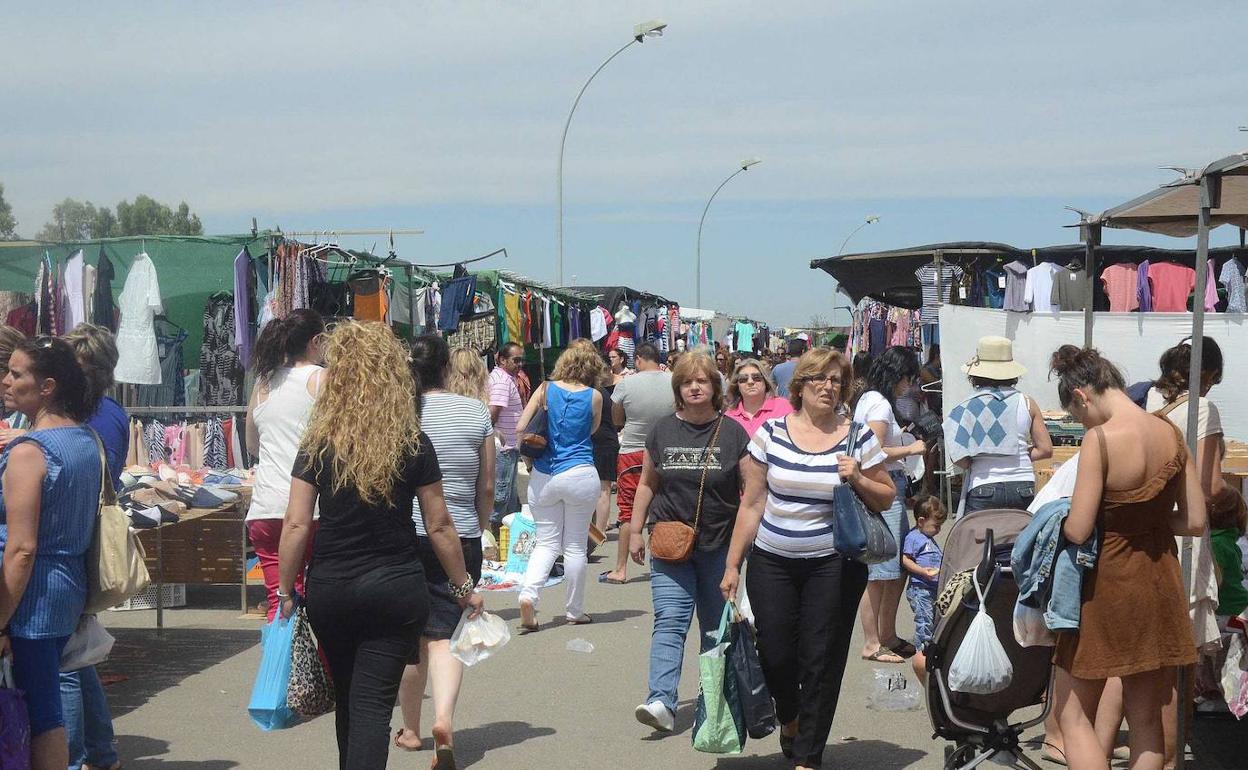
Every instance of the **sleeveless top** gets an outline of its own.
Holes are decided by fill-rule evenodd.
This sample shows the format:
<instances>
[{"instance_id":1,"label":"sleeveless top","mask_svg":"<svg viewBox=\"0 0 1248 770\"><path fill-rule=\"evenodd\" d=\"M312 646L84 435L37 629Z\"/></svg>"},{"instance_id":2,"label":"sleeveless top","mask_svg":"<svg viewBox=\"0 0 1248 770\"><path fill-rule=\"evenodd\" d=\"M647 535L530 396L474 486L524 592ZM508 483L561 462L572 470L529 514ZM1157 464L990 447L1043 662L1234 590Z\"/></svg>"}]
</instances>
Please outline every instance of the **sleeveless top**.
<instances>
[{"instance_id":1,"label":"sleeveless top","mask_svg":"<svg viewBox=\"0 0 1248 770\"><path fill-rule=\"evenodd\" d=\"M554 475L581 465L593 466L591 431L593 419L592 400L593 388L585 388L579 391L571 391L561 388L552 381L547 383L546 394L546 404L548 411L548 443L546 451L533 463L536 470L549 475Z\"/></svg>"},{"instance_id":2,"label":"sleeveless top","mask_svg":"<svg viewBox=\"0 0 1248 770\"><path fill-rule=\"evenodd\" d=\"M69 636L75 629L85 604L88 590L86 559L95 526L102 478L99 452L94 433L82 425L33 431L14 439L0 458L0 489L12 448L26 441L38 445L42 451L46 466L46 475L42 486L36 555L29 583L10 622L12 635L33 640ZM0 495L0 564L8 537L7 511Z\"/></svg>"},{"instance_id":3,"label":"sleeveless top","mask_svg":"<svg viewBox=\"0 0 1248 770\"><path fill-rule=\"evenodd\" d=\"M1019 437L1016 454L996 455L983 454L973 456L967 474L967 491L981 485L1008 482L1035 482L1034 466L1029 455L1033 444L1030 436L1032 421L1028 398L1020 392L1011 398L1016 402L1014 427Z\"/></svg>"},{"instance_id":4,"label":"sleeveless top","mask_svg":"<svg viewBox=\"0 0 1248 770\"><path fill-rule=\"evenodd\" d=\"M281 369L270 379L268 397L254 408L253 415L259 438L259 457L253 490L253 498L246 517L247 521L266 519L280 519L284 517L290 494L291 473L296 455L309 420L315 397L308 392L309 379L322 368L313 364L296 367Z\"/></svg>"}]
</instances>

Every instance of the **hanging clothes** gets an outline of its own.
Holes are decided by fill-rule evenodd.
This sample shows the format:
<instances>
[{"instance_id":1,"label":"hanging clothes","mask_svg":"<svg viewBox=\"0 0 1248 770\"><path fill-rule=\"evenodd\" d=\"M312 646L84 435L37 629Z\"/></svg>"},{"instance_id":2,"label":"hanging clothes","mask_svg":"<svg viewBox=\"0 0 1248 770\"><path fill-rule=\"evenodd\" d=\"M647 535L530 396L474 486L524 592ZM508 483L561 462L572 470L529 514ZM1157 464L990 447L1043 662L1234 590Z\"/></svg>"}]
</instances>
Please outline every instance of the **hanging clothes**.
<instances>
[{"instance_id":1,"label":"hanging clothes","mask_svg":"<svg viewBox=\"0 0 1248 770\"><path fill-rule=\"evenodd\" d=\"M97 259L96 270L96 278L92 301L91 322L115 332L117 331L117 322L112 290L112 282L116 276L112 262L106 255L102 245Z\"/></svg>"},{"instance_id":2,"label":"hanging clothes","mask_svg":"<svg viewBox=\"0 0 1248 770\"><path fill-rule=\"evenodd\" d=\"M919 268L914 272L922 287L922 298L921 319L924 324L938 323L938 312L939 304L948 304L952 285L962 278L963 272L960 267L943 262L938 273L935 261ZM938 277L940 285L939 297L937 290Z\"/></svg>"},{"instance_id":3,"label":"hanging clothes","mask_svg":"<svg viewBox=\"0 0 1248 770\"><path fill-rule=\"evenodd\" d=\"M1087 274L1083 267L1081 262L1072 262L1068 267L1058 267L1053 271L1052 280L1053 284L1050 295L1051 304L1063 311L1083 311L1088 305L1087 288Z\"/></svg>"},{"instance_id":4,"label":"hanging clothes","mask_svg":"<svg viewBox=\"0 0 1248 770\"><path fill-rule=\"evenodd\" d=\"M189 335L187 331L168 321L157 318L155 326L157 345L162 381L162 385L138 385L136 405L141 407L158 406L185 406L183 344Z\"/></svg>"},{"instance_id":5,"label":"hanging clothes","mask_svg":"<svg viewBox=\"0 0 1248 770\"><path fill-rule=\"evenodd\" d=\"M1105 267L1100 276L1109 304L1111 312L1130 312L1140 308L1138 289L1137 268L1130 264L1116 264Z\"/></svg>"},{"instance_id":6,"label":"hanging clothes","mask_svg":"<svg viewBox=\"0 0 1248 770\"><path fill-rule=\"evenodd\" d=\"M234 275L234 300L235 338L237 342L239 358L244 369L250 366L252 348L254 344L254 327L250 319L256 318L255 303L254 273L251 266L252 258L245 245L235 258L233 265Z\"/></svg>"},{"instance_id":7,"label":"hanging clothes","mask_svg":"<svg viewBox=\"0 0 1248 770\"><path fill-rule=\"evenodd\" d=\"M1002 307L1007 311L1026 312L1030 311L1025 293L1028 268L1026 264L1020 261L1014 261L1007 264L1002 268L1005 274L1005 294Z\"/></svg>"},{"instance_id":8,"label":"hanging clothes","mask_svg":"<svg viewBox=\"0 0 1248 770\"><path fill-rule=\"evenodd\" d=\"M61 286L61 309L62 329L68 331L87 321L84 293L84 253L80 248L66 259L63 271L64 280Z\"/></svg>"},{"instance_id":9,"label":"hanging clothes","mask_svg":"<svg viewBox=\"0 0 1248 770\"><path fill-rule=\"evenodd\" d=\"M234 304L233 295L227 292L217 292L209 297L205 305L203 337L200 360L201 400L204 406L235 406L241 403L241 384L243 372L233 337L234 329Z\"/></svg>"},{"instance_id":10,"label":"hanging clothes","mask_svg":"<svg viewBox=\"0 0 1248 770\"><path fill-rule=\"evenodd\" d=\"M159 385L162 381L154 324L155 315L164 311L157 274L154 266L147 253L139 253L132 264L119 300L121 320L116 339L119 358L114 374L116 382L138 384Z\"/></svg>"},{"instance_id":11,"label":"hanging clothes","mask_svg":"<svg viewBox=\"0 0 1248 770\"><path fill-rule=\"evenodd\" d=\"M1219 275L1219 281L1226 289L1228 299L1226 313L1243 313L1248 312L1248 302L1245 295L1244 267L1236 258L1232 257L1223 266Z\"/></svg>"},{"instance_id":12,"label":"hanging clothes","mask_svg":"<svg viewBox=\"0 0 1248 770\"><path fill-rule=\"evenodd\" d=\"M1137 266L1137 295L1139 308L1141 312L1148 312L1154 310L1152 290L1149 278L1149 271L1151 266L1149 260L1144 260Z\"/></svg>"},{"instance_id":13,"label":"hanging clothes","mask_svg":"<svg viewBox=\"0 0 1248 770\"><path fill-rule=\"evenodd\" d=\"M1187 299L1195 287L1195 271L1188 266L1165 262L1150 264L1147 274L1153 301L1153 311L1158 312L1187 312Z\"/></svg>"},{"instance_id":14,"label":"hanging clothes","mask_svg":"<svg viewBox=\"0 0 1248 770\"><path fill-rule=\"evenodd\" d=\"M363 321L385 321L388 309L388 297L387 292L388 278L378 271L368 271L353 276L348 282L353 296L352 317Z\"/></svg>"}]
</instances>

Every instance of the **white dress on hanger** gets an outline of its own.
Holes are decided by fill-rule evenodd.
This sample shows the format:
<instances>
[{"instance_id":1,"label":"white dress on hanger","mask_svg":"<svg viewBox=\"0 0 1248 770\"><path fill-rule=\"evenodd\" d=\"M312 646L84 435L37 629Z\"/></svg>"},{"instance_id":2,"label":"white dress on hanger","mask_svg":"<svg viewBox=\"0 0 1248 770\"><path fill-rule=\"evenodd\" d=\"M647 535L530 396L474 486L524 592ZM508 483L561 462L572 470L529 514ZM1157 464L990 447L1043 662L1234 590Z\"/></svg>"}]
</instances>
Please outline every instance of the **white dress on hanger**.
<instances>
[{"instance_id":1,"label":"white dress on hanger","mask_svg":"<svg viewBox=\"0 0 1248 770\"><path fill-rule=\"evenodd\" d=\"M139 253L131 267L118 301L121 317L116 339L119 355L118 363L115 369L115 380L123 383L160 385L162 381L154 324L155 315L164 311L155 267L146 253Z\"/></svg>"}]
</instances>

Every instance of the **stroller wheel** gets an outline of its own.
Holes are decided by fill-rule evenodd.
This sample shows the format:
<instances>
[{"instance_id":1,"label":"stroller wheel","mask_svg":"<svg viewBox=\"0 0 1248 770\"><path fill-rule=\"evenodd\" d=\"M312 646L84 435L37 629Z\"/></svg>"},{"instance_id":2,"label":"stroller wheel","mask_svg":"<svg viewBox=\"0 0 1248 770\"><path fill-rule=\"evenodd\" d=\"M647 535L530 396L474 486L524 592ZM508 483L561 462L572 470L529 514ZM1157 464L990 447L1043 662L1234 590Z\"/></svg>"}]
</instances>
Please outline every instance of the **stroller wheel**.
<instances>
[{"instance_id":1,"label":"stroller wheel","mask_svg":"<svg viewBox=\"0 0 1248 770\"><path fill-rule=\"evenodd\" d=\"M946 746L944 750L945 759L944 770L956 770L968 763L975 757L975 747L970 744L965 744L958 746Z\"/></svg>"}]
</instances>

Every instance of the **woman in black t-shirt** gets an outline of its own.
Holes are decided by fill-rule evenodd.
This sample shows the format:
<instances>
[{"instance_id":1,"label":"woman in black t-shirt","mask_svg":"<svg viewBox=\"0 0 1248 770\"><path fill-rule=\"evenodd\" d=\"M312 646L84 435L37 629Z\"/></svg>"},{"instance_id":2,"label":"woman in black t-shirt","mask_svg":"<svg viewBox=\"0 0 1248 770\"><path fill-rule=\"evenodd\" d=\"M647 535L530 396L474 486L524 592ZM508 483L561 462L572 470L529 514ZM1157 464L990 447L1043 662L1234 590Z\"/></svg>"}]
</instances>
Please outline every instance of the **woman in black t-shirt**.
<instances>
[{"instance_id":1,"label":"woman in black t-shirt","mask_svg":"<svg viewBox=\"0 0 1248 770\"><path fill-rule=\"evenodd\" d=\"M358 770L386 767L389 725L404 667L415 651L428 611L428 592L418 553L412 514L412 499L418 497L428 536L459 604L478 616L483 605L466 570L459 539L444 501L436 452L428 437L420 430L414 381L406 365L407 352L389 329L380 323L343 322L327 337L325 353L327 370L292 472L291 494L279 546L281 617L290 617L297 601L293 589L318 501L320 521L306 580L307 615L329 665L338 705L335 713L340 768ZM437 746L439 766L454 763L448 736L445 744Z\"/></svg>"},{"instance_id":2,"label":"woman in black t-shirt","mask_svg":"<svg viewBox=\"0 0 1248 770\"><path fill-rule=\"evenodd\" d=\"M739 423L722 415L723 399L722 380L711 357L701 353L683 354L671 375L677 413L660 420L649 435L629 533L632 559L644 565L646 542L642 533L643 523L678 521L696 528L696 541L692 556L681 562L651 559L651 587L654 611L649 668L649 696L635 709L635 717L643 724L663 732L671 732L686 637L696 608L700 630L700 652L713 645L706 633L717 630L725 603L719 588L746 473L762 474L758 466L742 462L750 439Z\"/></svg>"}]
</instances>

